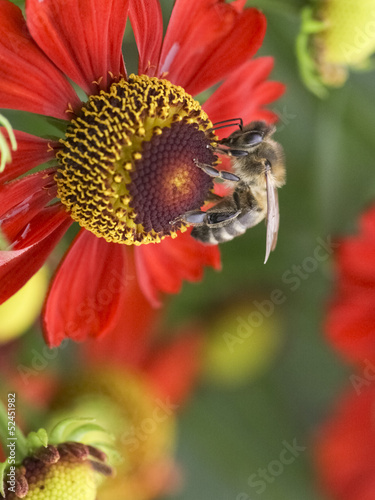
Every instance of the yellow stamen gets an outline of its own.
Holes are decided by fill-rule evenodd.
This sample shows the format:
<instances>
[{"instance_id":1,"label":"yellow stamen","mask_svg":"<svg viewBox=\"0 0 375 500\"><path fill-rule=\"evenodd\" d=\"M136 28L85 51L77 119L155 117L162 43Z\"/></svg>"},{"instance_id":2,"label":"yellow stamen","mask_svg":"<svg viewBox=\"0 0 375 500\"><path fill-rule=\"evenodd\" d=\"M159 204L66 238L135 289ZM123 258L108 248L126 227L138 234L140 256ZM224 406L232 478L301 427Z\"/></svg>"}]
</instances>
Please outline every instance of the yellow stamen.
<instances>
[{"instance_id":1,"label":"yellow stamen","mask_svg":"<svg viewBox=\"0 0 375 500\"><path fill-rule=\"evenodd\" d=\"M173 210L184 212L197 206L196 193L202 191L199 202L203 202L211 185L196 167L193 161L197 154L211 156L205 162L214 162L215 158L207 147L215 138L211 132L206 132L213 126L197 101L179 87L167 81L149 77L132 75L128 79L113 83L108 92L103 91L91 97L68 127L65 137L61 142L63 146L56 154L60 164L56 177L59 197L73 218L83 227L110 242L138 245L144 243L157 242L169 235L173 236L169 222L175 218ZM157 214L157 200L162 200L165 205ZM194 206L189 207L189 195ZM157 192L165 186L165 193ZM144 182L146 195L141 190ZM165 135L166 130L172 132Z\"/></svg>"}]
</instances>

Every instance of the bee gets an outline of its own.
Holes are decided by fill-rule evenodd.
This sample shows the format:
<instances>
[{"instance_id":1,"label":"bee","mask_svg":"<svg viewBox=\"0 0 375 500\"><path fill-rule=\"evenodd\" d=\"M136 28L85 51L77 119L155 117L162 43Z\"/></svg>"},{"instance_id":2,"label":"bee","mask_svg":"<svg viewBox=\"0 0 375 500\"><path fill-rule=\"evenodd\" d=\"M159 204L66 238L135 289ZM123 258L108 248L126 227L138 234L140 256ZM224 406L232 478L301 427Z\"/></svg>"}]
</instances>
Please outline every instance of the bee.
<instances>
[{"instance_id":1,"label":"bee","mask_svg":"<svg viewBox=\"0 0 375 500\"><path fill-rule=\"evenodd\" d=\"M186 223L194 226L191 235L197 240L206 244L215 244L231 240L265 219L267 223L265 264L276 245L279 227L279 216L278 189L285 184L285 176L284 155L282 146L271 138L275 131L275 127L262 121L255 121L243 127L241 119L237 119L239 128L228 137L218 141L217 146L213 148L216 153L230 156L233 172L220 171L210 165L201 164L196 161L196 165L211 177L218 178L235 183L235 188L230 195L223 197L215 197L220 200L206 211L194 210L187 212L179 218Z\"/></svg>"}]
</instances>

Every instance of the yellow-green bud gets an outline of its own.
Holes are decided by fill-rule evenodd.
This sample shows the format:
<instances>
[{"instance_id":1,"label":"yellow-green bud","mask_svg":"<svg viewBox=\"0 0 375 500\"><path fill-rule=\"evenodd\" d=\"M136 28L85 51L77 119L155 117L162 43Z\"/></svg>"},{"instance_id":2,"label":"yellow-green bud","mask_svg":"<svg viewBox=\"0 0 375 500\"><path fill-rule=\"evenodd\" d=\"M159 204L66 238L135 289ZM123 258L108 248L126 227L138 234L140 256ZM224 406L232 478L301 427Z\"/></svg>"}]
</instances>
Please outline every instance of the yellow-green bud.
<instances>
[{"instance_id":1,"label":"yellow-green bud","mask_svg":"<svg viewBox=\"0 0 375 500\"><path fill-rule=\"evenodd\" d=\"M340 86L346 81L349 68L364 69L369 66L369 58L375 50L375 0L362 0L358 2L351 0L322 0L315 3L316 7L306 7L302 14L302 27L297 42L297 54L299 59L301 75L306 85L315 93L323 97L326 92L324 86Z\"/></svg>"}]
</instances>

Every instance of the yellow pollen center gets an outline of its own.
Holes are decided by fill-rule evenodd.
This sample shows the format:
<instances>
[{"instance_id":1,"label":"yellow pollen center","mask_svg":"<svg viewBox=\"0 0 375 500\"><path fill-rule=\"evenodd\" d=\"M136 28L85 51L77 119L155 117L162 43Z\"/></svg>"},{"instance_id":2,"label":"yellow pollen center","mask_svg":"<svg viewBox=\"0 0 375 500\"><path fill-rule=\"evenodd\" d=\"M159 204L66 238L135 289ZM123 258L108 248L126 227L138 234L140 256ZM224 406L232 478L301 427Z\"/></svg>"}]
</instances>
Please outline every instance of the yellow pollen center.
<instances>
[{"instance_id":1,"label":"yellow pollen center","mask_svg":"<svg viewBox=\"0 0 375 500\"><path fill-rule=\"evenodd\" d=\"M177 173L173 175L172 175L170 180L167 179L166 181L173 185L177 188L181 190L181 192L184 192L184 187L187 186L188 176L187 172L185 171L181 171Z\"/></svg>"},{"instance_id":2,"label":"yellow pollen center","mask_svg":"<svg viewBox=\"0 0 375 500\"><path fill-rule=\"evenodd\" d=\"M69 125L57 156L59 163L56 179L59 197L73 219L83 227L108 241L136 245L159 241L167 236L176 236L176 232L171 230L170 222L186 211L198 208L203 204L212 185L212 180L195 165L196 160L210 164L215 163L216 158L208 147L216 139L211 130L212 124L198 103L180 87L173 85L168 81L150 77L131 75L128 79L113 83L108 91L101 91L99 95L90 96L78 115ZM186 228L173 226L174 230Z\"/></svg>"}]
</instances>

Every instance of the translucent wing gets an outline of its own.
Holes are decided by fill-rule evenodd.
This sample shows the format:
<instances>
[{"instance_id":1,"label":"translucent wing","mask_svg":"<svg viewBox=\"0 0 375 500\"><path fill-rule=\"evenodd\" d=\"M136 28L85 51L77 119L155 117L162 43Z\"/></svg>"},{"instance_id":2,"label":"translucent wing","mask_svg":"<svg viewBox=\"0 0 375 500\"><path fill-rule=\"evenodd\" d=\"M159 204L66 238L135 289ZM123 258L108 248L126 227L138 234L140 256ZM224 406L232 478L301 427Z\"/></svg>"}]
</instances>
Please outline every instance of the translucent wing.
<instances>
[{"instance_id":1,"label":"translucent wing","mask_svg":"<svg viewBox=\"0 0 375 500\"><path fill-rule=\"evenodd\" d=\"M269 257L271 251L275 249L277 241L278 235L280 217L279 214L278 191L275 185L271 175L270 170L266 169L266 174L267 203L267 224L266 247L266 252L265 259L264 263L266 263Z\"/></svg>"}]
</instances>

